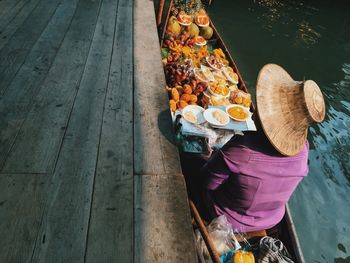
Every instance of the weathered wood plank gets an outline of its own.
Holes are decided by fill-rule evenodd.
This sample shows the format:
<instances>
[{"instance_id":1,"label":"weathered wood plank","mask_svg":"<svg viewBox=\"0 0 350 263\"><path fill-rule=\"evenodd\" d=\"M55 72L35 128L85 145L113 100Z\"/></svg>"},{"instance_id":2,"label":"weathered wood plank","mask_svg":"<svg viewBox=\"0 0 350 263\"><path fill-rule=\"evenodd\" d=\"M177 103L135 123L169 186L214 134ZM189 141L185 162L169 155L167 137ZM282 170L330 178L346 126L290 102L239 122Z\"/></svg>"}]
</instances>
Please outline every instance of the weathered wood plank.
<instances>
[{"instance_id":1,"label":"weathered wood plank","mask_svg":"<svg viewBox=\"0 0 350 263\"><path fill-rule=\"evenodd\" d=\"M134 78L135 88L135 111L134 115L135 125L134 135L136 148L135 149L135 174L152 174L181 173L180 163L177 149L174 145L174 139L172 129L167 93L165 87L166 85L162 66L157 34L154 10L153 1L135 0L134 30L134 58L135 68Z\"/></svg>"},{"instance_id":2,"label":"weathered wood plank","mask_svg":"<svg viewBox=\"0 0 350 263\"><path fill-rule=\"evenodd\" d=\"M178 175L145 175L135 176L135 262L196 262L196 254L187 197L183 192L185 185L183 177Z\"/></svg>"},{"instance_id":3,"label":"weathered wood plank","mask_svg":"<svg viewBox=\"0 0 350 263\"><path fill-rule=\"evenodd\" d=\"M119 0L113 52L105 107L104 112L101 138L95 182L86 256L86 263L95 263L97 258L101 262L133 262L133 146L133 139L132 135L133 127L133 82L132 29L132 1L126 0ZM110 8L114 9L114 4L110 3Z\"/></svg>"},{"instance_id":4,"label":"weathered wood plank","mask_svg":"<svg viewBox=\"0 0 350 263\"><path fill-rule=\"evenodd\" d=\"M4 13L0 15L0 33L7 24L16 16L26 3L30 1L31 0L20 0L11 8L7 9Z\"/></svg>"},{"instance_id":5,"label":"weathered wood plank","mask_svg":"<svg viewBox=\"0 0 350 263\"><path fill-rule=\"evenodd\" d=\"M15 6L20 0L4 0L0 1L0 15L2 15L6 14L6 12Z\"/></svg>"},{"instance_id":6,"label":"weathered wood plank","mask_svg":"<svg viewBox=\"0 0 350 263\"><path fill-rule=\"evenodd\" d=\"M115 9L112 0L106 0L102 3L93 39L80 85L72 111L56 167L50 187L48 201L48 206L45 212L42 227L40 231L40 237L45 236L46 243L38 242L33 255L33 262L84 262L91 203L98 152L102 122L103 108L105 101L113 43L115 23ZM90 2L90 9L94 8L98 11L98 2ZM95 262L101 260L95 258ZM82 0L82 4L87 2Z\"/></svg>"},{"instance_id":7,"label":"weathered wood plank","mask_svg":"<svg viewBox=\"0 0 350 263\"><path fill-rule=\"evenodd\" d=\"M56 9L58 4L58 0L45 1L43 0L33 11L23 24L10 39L0 52L0 93L1 95L11 82L38 38L50 20Z\"/></svg>"},{"instance_id":8,"label":"weathered wood plank","mask_svg":"<svg viewBox=\"0 0 350 263\"><path fill-rule=\"evenodd\" d=\"M29 54L25 62L8 88L0 99L0 169L5 161L7 154L11 148L23 122L29 111L33 102L33 98L37 93L55 57L72 19L78 0L63 0L61 5L57 9L54 15L46 28Z\"/></svg>"},{"instance_id":9,"label":"weathered wood plank","mask_svg":"<svg viewBox=\"0 0 350 263\"><path fill-rule=\"evenodd\" d=\"M19 262L24 263L30 262L41 222L43 210L44 210L48 175L20 174L4 175L3 173L0 177L0 231L1 235L0 242L0 262L13 263Z\"/></svg>"},{"instance_id":10,"label":"weathered wood plank","mask_svg":"<svg viewBox=\"0 0 350 263\"><path fill-rule=\"evenodd\" d=\"M39 2L39 0L29 0L7 26L0 30L0 51L4 46L11 38L11 37L27 18L37 5Z\"/></svg>"},{"instance_id":11,"label":"weathered wood plank","mask_svg":"<svg viewBox=\"0 0 350 263\"><path fill-rule=\"evenodd\" d=\"M77 7L73 20L44 82L23 125L9 154L3 170L12 173L19 171L31 172L36 171L44 172L53 170L69 118L85 65L97 19L100 1L88 0L80 0Z\"/></svg>"}]
</instances>

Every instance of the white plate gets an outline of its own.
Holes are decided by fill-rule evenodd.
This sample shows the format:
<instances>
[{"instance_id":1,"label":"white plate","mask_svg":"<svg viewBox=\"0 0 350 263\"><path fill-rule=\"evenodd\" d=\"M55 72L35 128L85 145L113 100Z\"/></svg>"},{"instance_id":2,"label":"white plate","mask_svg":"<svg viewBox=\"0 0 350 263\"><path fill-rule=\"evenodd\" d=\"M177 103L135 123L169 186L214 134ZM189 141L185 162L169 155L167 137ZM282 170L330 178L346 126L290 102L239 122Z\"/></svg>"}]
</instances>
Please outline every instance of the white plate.
<instances>
[{"instance_id":1,"label":"white plate","mask_svg":"<svg viewBox=\"0 0 350 263\"><path fill-rule=\"evenodd\" d=\"M197 105L187 105L182 111L182 115L186 112L190 111L191 112L197 117L197 122L194 124L201 124L205 122L206 121L203 115L204 110L205 112L204 108L201 107ZM185 120L191 123L194 123L189 121L184 117Z\"/></svg>"},{"instance_id":2,"label":"white plate","mask_svg":"<svg viewBox=\"0 0 350 263\"><path fill-rule=\"evenodd\" d=\"M210 86L209 84L207 91L208 90L210 94L219 98L226 98L230 97L230 95L231 91L229 90L228 94L224 96L225 95L218 94L212 91L211 87Z\"/></svg>"},{"instance_id":3,"label":"white plate","mask_svg":"<svg viewBox=\"0 0 350 263\"><path fill-rule=\"evenodd\" d=\"M234 84L238 84L239 82L239 77L238 80L234 80L231 76L229 72L231 71L227 68L225 66L222 70L222 71L226 77L230 82ZM234 72L234 75L235 73L238 77L238 74Z\"/></svg>"},{"instance_id":4,"label":"white plate","mask_svg":"<svg viewBox=\"0 0 350 263\"><path fill-rule=\"evenodd\" d=\"M216 66L216 64L214 65L209 62L209 58L211 57L207 57L205 58L208 65L213 69L218 71L222 70L223 66L224 67L222 63L218 62Z\"/></svg>"},{"instance_id":5,"label":"white plate","mask_svg":"<svg viewBox=\"0 0 350 263\"><path fill-rule=\"evenodd\" d=\"M193 68L193 73L197 79L201 81L202 82L206 82L206 83L210 81L206 78L206 77L202 72L201 69L197 68ZM202 73L203 75L204 79L199 77L199 73Z\"/></svg>"},{"instance_id":6,"label":"white plate","mask_svg":"<svg viewBox=\"0 0 350 263\"><path fill-rule=\"evenodd\" d=\"M209 81L216 82L216 81L211 71L211 68L203 65L201 65L201 70L204 75ZM205 74L206 71L209 74Z\"/></svg>"},{"instance_id":7,"label":"white plate","mask_svg":"<svg viewBox=\"0 0 350 263\"><path fill-rule=\"evenodd\" d=\"M247 120L251 115L250 111L249 110L249 109L241 105L235 104L233 104L226 107L226 112L230 118L231 118L236 121L241 122L243 122ZM248 116L244 119L240 119L232 117L228 112L229 109L233 107L238 107L242 109L247 115Z\"/></svg>"},{"instance_id":8,"label":"white plate","mask_svg":"<svg viewBox=\"0 0 350 263\"><path fill-rule=\"evenodd\" d=\"M210 108L206 110L205 110L203 114L206 121L212 125L217 126L224 126L228 124L230 120L230 119L227 113L220 109L216 108ZM225 117L226 121L225 123L221 123L214 118L213 115L213 113L216 111L218 111L222 113Z\"/></svg>"}]
</instances>

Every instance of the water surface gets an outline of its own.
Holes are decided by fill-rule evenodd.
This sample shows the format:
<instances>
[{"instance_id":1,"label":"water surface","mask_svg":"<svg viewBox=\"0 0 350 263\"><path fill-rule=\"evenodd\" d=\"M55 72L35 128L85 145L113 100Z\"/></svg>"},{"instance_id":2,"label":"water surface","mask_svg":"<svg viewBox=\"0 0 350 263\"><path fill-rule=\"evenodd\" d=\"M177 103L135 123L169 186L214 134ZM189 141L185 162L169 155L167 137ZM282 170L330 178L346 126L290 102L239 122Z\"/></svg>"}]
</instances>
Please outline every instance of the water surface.
<instances>
[{"instance_id":1,"label":"water surface","mask_svg":"<svg viewBox=\"0 0 350 263\"><path fill-rule=\"evenodd\" d=\"M350 4L345 1L327 1L255 0L214 0L209 10L211 17L222 36L239 68L248 88L254 93L257 74L261 67L267 63L276 63L282 65L291 75L295 80L311 79L316 81L324 94L327 108L326 120L321 124L311 127L308 138L310 142L309 169L309 174L299 186L290 201L293 216L305 257L306 262L350 262L350 139L349 135L350 123Z\"/></svg>"}]
</instances>

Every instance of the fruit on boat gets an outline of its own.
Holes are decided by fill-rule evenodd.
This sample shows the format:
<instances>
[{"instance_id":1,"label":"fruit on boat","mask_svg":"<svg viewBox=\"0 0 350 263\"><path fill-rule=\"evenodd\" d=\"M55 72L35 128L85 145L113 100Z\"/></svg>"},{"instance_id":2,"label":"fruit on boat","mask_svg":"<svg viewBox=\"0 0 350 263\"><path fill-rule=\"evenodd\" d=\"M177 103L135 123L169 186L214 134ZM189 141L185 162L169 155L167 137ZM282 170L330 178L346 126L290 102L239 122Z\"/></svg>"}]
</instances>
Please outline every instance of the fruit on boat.
<instances>
[{"instance_id":1,"label":"fruit on boat","mask_svg":"<svg viewBox=\"0 0 350 263\"><path fill-rule=\"evenodd\" d=\"M216 60L225 65L228 65L229 63L229 61L227 60L225 55L221 48L217 48L219 49L214 49L213 51L213 55L216 59Z\"/></svg>"},{"instance_id":2,"label":"fruit on boat","mask_svg":"<svg viewBox=\"0 0 350 263\"><path fill-rule=\"evenodd\" d=\"M208 15L204 14L197 14L195 17L195 22L198 26L202 27L206 27L209 26L209 19Z\"/></svg>"},{"instance_id":3,"label":"fruit on boat","mask_svg":"<svg viewBox=\"0 0 350 263\"><path fill-rule=\"evenodd\" d=\"M251 96L249 93L245 93L244 91L238 89L232 92L231 92L230 96L230 100L231 102L236 104L240 104L247 108L250 107L251 101Z\"/></svg>"},{"instance_id":4,"label":"fruit on boat","mask_svg":"<svg viewBox=\"0 0 350 263\"><path fill-rule=\"evenodd\" d=\"M197 102L198 101L198 97L196 95L192 94L190 94L190 99L189 100L190 104L193 104Z\"/></svg>"},{"instance_id":5,"label":"fruit on boat","mask_svg":"<svg viewBox=\"0 0 350 263\"><path fill-rule=\"evenodd\" d=\"M201 36L196 36L195 39L195 44L199 46L203 46L206 45L207 41Z\"/></svg>"},{"instance_id":6,"label":"fruit on boat","mask_svg":"<svg viewBox=\"0 0 350 263\"><path fill-rule=\"evenodd\" d=\"M176 102L178 102L180 97L178 90L176 88L172 88L171 91L171 99L172 99Z\"/></svg>"},{"instance_id":7,"label":"fruit on boat","mask_svg":"<svg viewBox=\"0 0 350 263\"><path fill-rule=\"evenodd\" d=\"M181 95L180 99L188 103L190 100L190 94L187 94L185 93Z\"/></svg>"},{"instance_id":8,"label":"fruit on boat","mask_svg":"<svg viewBox=\"0 0 350 263\"><path fill-rule=\"evenodd\" d=\"M178 15L177 19L179 24L185 26L190 26L188 25L192 24L192 17L191 15L187 15L184 11L181 11Z\"/></svg>"},{"instance_id":9,"label":"fruit on boat","mask_svg":"<svg viewBox=\"0 0 350 263\"><path fill-rule=\"evenodd\" d=\"M185 108L188 104L187 102L183 100L179 100L178 104L178 108L181 109Z\"/></svg>"},{"instance_id":10,"label":"fruit on boat","mask_svg":"<svg viewBox=\"0 0 350 263\"><path fill-rule=\"evenodd\" d=\"M169 106L172 112L175 112L177 108L176 102L172 99L170 100L169 101Z\"/></svg>"},{"instance_id":11,"label":"fruit on boat","mask_svg":"<svg viewBox=\"0 0 350 263\"><path fill-rule=\"evenodd\" d=\"M199 35L199 29L197 25L193 23L188 27L188 30L190 37L195 37Z\"/></svg>"},{"instance_id":12,"label":"fruit on boat","mask_svg":"<svg viewBox=\"0 0 350 263\"><path fill-rule=\"evenodd\" d=\"M239 250L241 251L237 251L234 253L233 260L234 263L255 263L255 259L253 254L251 252L247 252L243 251Z\"/></svg>"},{"instance_id":13,"label":"fruit on boat","mask_svg":"<svg viewBox=\"0 0 350 263\"><path fill-rule=\"evenodd\" d=\"M211 39L211 38L213 34L213 29L209 26L205 27L202 27L200 31L200 35L207 40Z\"/></svg>"},{"instance_id":14,"label":"fruit on boat","mask_svg":"<svg viewBox=\"0 0 350 263\"><path fill-rule=\"evenodd\" d=\"M183 93L187 94L191 94L192 92L192 88L189 84L185 84L183 88Z\"/></svg>"},{"instance_id":15,"label":"fruit on boat","mask_svg":"<svg viewBox=\"0 0 350 263\"><path fill-rule=\"evenodd\" d=\"M206 13L205 9L201 8L199 9L197 14L204 15L206 15Z\"/></svg>"},{"instance_id":16,"label":"fruit on boat","mask_svg":"<svg viewBox=\"0 0 350 263\"><path fill-rule=\"evenodd\" d=\"M177 35L180 33L181 29L181 27L179 23L178 22L177 18L175 16L171 16L173 17L170 17L168 22L167 31L169 31Z\"/></svg>"}]
</instances>

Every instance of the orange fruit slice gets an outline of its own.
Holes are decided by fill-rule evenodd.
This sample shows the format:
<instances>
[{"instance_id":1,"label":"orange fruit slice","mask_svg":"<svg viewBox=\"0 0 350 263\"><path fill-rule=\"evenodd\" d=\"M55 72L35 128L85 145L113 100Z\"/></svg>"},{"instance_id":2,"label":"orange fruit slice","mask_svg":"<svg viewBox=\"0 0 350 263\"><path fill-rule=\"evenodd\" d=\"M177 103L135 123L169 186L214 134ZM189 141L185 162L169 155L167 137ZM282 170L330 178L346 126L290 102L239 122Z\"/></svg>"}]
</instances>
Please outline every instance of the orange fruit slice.
<instances>
[{"instance_id":1,"label":"orange fruit slice","mask_svg":"<svg viewBox=\"0 0 350 263\"><path fill-rule=\"evenodd\" d=\"M206 45L207 41L201 36L196 36L195 39L195 44L199 46L203 46Z\"/></svg>"},{"instance_id":2,"label":"orange fruit slice","mask_svg":"<svg viewBox=\"0 0 350 263\"><path fill-rule=\"evenodd\" d=\"M184 26L189 26L192 22L192 17L191 15L187 15L186 13L182 11L182 12L179 13L177 19L179 23L180 24Z\"/></svg>"},{"instance_id":3,"label":"orange fruit slice","mask_svg":"<svg viewBox=\"0 0 350 263\"><path fill-rule=\"evenodd\" d=\"M197 14L195 17L195 22L198 26L202 27L206 27L209 26L209 17L205 14Z\"/></svg>"}]
</instances>

